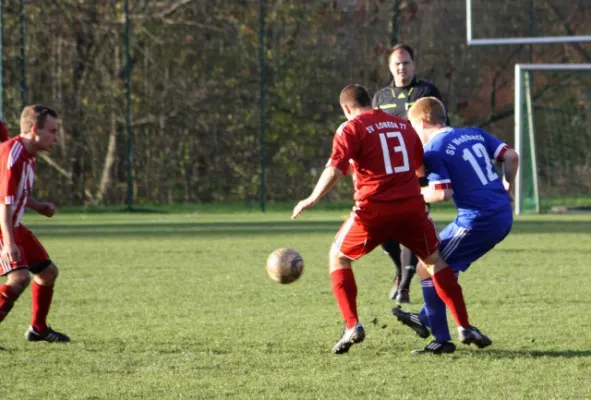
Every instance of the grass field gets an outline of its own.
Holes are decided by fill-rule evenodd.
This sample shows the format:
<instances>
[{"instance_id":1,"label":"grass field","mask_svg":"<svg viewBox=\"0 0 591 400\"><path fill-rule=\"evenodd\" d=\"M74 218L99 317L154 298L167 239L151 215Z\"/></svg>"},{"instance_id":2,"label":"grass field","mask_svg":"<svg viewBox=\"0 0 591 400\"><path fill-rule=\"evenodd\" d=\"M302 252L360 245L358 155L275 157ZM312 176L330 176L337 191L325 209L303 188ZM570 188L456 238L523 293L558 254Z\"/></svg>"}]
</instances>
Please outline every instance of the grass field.
<instances>
[{"instance_id":1,"label":"grass field","mask_svg":"<svg viewBox=\"0 0 591 400\"><path fill-rule=\"evenodd\" d=\"M591 215L530 216L517 219L512 235L460 277L473 323L493 338L494 345L484 351L462 346L453 355L415 357L409 352L426 344L391 317L392 302L387 299L394 268L380 250L354 264L359 291L359 312L367 333L366 341L340 357L329 351L342 332L342 323L330 289L326 256L332 239L347 210L310 211L297 221L289 221L289 211L229 213L135 213L59 214L52 220L27 215L26 224L38 234L61 271L49 323L72 336L70 345L25 342L23 335L29 323L30 297L27 291L0 327L0 344L9 350L0 353L2 376L0 399L488 399L591 399L591 295L589 273L591 254ZM268 253L278 247L294 247L302 253L306 264L303 277L292 285L279 285L268 279L263 264ZM417 280L413 281L410 310L417 311L422 300ZM434 212L434 218L440 228L453 217L450 212Z\"/></svg>"}]
</instances>

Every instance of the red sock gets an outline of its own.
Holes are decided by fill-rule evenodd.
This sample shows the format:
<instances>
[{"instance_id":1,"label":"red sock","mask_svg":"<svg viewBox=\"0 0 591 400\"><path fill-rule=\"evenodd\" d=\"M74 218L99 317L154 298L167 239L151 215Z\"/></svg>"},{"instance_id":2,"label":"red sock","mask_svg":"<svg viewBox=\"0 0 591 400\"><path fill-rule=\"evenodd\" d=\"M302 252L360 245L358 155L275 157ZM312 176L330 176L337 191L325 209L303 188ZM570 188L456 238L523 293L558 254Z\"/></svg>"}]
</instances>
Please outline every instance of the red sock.
<instances>
[{"instance_id":1,"label":"red sock","mask_svg":"<svg viewBox=\"0 0 591 400\"><path fill-rule=\"evenodd\" d=\"M433 274L432 278L437 293L449 309L458 327L470 328L470 324L468 319L468 315L462 292L462 289L456 279L452 269L447 267Z\"/></svg>"},{"instance_id":2,"label":"red sock","mask_svg":"<svg viewBox=\"0 0 591 400\"><path fill-rule=\"evenodd\" d=\"M42 286L33 280L32 287L32 321L31 325L35 331L40 333L44 332L48 329L47 322L47 317L52 300L53 290L53 286Z\"/></svg>"},{"instance_id":3,"label":"red sock","mask_svg":"<svg viewBox=\"0 0 591 400\"><path fill-rule=\"evenodd\" d=\"M0 323L6 317L12 308L15 301L18 299L19 295L15 290L8 285L4 284L5 285L0 286Z\"/></svg>"},{"instance_id":4,"label":"red sock","mask_svg":"<svg viewBox=\"0 0 591 400\"><path fill-rule=\"evenodd\" d=\"M358 322L357 308L356 304L357 288L354 276L352 269L340 269L331 272L332 290L336 299L343 318L345 321L347 328L353 328Z\"/></svg>"}]
</instances>

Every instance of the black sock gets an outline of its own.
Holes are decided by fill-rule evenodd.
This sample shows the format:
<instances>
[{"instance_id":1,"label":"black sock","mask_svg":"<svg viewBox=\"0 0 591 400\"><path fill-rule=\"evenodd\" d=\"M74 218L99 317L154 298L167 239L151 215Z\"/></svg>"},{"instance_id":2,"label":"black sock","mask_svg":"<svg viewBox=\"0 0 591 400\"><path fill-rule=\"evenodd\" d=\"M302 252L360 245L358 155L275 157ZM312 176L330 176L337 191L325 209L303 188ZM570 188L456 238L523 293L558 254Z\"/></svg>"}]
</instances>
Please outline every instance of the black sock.
<instances>
[{"instance_id":1,"label":"black sock","mask_svg":"<svg viewBox=\"0 0 591 400\"><path fill-rule=\"evenodd\" d=\"M392 239L387 239L381 246L382 248L388 255L390 257L396 268L396 275L400 280L402 276L401 259L401 247L398 242Z\"/></svg>"},{"instance_id":2,"label":"black sock","mask_svg":"<svg viewBox=\"0 0 591 400\"><path fill-rule=\"evenodd\" d=\"M399 286L401 290L409 290L412 279L414 277L418 260L415 254L405 247L401 248L400 256L402 268L401 269L401 277Z\"/></svg>"}]
</instances>

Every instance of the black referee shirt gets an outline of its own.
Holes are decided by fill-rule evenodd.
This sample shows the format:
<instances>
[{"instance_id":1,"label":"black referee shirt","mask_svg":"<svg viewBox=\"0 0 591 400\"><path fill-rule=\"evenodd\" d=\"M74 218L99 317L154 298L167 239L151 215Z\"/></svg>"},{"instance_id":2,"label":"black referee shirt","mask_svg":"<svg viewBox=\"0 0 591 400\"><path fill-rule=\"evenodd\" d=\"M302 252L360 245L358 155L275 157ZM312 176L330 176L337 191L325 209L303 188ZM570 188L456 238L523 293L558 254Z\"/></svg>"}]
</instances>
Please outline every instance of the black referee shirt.
<instances>
[{"instance_id":1,"label":"black referee shirt","mask_svg":"<svg viewBox=\"0 0 591 400\"><path fill-rule=\"evenodd\" d=\"M412 105L417 100L424 97L435 97L442 101L441 94L435 85L428 81L420 80L415 76L409 85L404 87L396 87L394 81L388 86L381 89L375 93L372 104L374 108L379 108L385 112L392 115L407 119L407 111Z\"/></svg>"}]
</instances>

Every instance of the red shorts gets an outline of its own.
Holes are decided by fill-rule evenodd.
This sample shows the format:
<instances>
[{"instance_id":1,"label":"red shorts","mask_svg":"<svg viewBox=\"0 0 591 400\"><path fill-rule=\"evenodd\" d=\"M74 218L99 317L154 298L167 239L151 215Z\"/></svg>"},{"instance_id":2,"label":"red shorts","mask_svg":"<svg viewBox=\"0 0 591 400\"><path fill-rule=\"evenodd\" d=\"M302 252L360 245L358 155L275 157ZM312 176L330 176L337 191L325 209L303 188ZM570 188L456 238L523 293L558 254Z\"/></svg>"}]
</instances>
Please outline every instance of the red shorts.
<instances>
[{"instance_id":1,"label":"red shorts","mask_svg":"<svg viewBox=\"0 0 591 400\"><path fill-rule=\"evenodd\" d=\"M20 260L16 263L8 263L0 259L0 276L5 275L14 269L27 267L31 268L48 261L49 257L45 249L32 232L23 225L20 225L14 228L14 234L16 243L20 250ZM2 248L3 242L0 234L0 249Z\"/></svg>"},{"instance_id":2,"label":"red shorts","mask_svg":"<svg viewBox=\"0 0 591 400\"><path fill-rule=\"evenodd\" d=\"M343 224L335 237L333 244L337 249L347 257L353 260L359 259L390 238L394 239L409 249L421 259L424 259L435 252L438 248L440 243L435 225L428 215L427 207L422 197L418 197L397 202L383 203L369 203L356 205L348 218Z\"/></svg>"}]
</instances>

